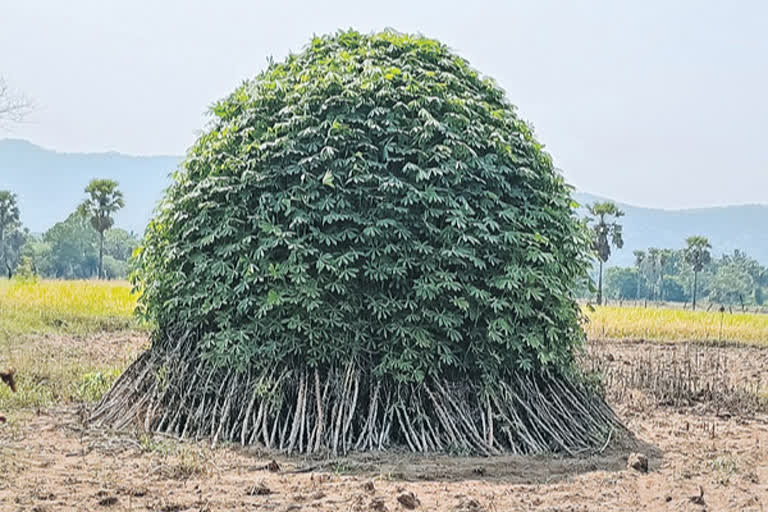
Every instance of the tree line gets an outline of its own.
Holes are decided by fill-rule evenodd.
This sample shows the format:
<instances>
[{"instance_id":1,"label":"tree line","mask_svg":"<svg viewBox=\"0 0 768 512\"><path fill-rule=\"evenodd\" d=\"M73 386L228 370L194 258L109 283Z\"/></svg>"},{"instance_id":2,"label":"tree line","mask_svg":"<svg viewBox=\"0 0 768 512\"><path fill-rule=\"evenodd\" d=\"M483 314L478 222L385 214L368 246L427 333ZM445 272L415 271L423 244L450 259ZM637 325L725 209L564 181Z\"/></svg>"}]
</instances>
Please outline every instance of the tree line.
<instances>
[{"instance_id":1,"label":"tree line","mask_svg":"<svg viewBox=\"0 0 768 512\"><path fill-rule=\"evenodd\" d=\"M687 237L683 249L655 248L634 251L634 265L630 267L613 267L603 268L609 259L613 248L620 249L624 244L622 227L618 220L625 214L612 202L597 202L587 206L589 216L585 219L592 235L592 247L597 263L596 288L593 293L588 285L581 291L584 298L595 295L597 304L602 304L605 298L617 300L661 301L689 303L694 310L703 297L710 303L740 307L744 309L748 306L763 306L768 285L768 269L739 249L716 258L712 258L712 245L706 237L698 235Z\"/></svg>"},{"instance_id":2,"label":"tree line","mask_svg":"<svg viewBox=\"0 0 768 512\"><path fill-rule=\"evenodd\" d=\"M17 196L9 190L0 190L0 270L10 278L16 275L72 279L93 278L112 279L125 278L129 270L129 261L133 251L140 244L137 234L114 227L114 214L126 204L116 181L105 179L94 179L85 188L85 198L68 217L41 234L33 234L23 226Z\"/></svg>"},{"instance_id":3,"label":"tree line","mask_svg":"<svg viewBox=\"0 0 768 512\"><path fill-rule=\"evenodd\" d=\"M632 267L605 266L614 250L624 246L622 226L619 221L625 214L612 202L598 202L587 206L589 216L585 219L592 235L592 247L597 264L595 283L582 289L580 295L586 298L595 296L597 304L602 304L604 299L634 301L661 301L691 303L694 310L702 297L710 303L725 304L744 308L751 305L763 306L768 286L768 269L739 249L714 259L711 254L712 246L705 236L688 237L684 249L652 248L634 251L635 261ZM16 273L52 278L77 279L99 277L107 279L125 278L128 274L131 255L141 241L136 234L114 227L114 214L126 204L116 181L105 179L94 179L85 188L85 198L68 217L41 234L33 234L23 227L16 194L0 189L0 270L10 278Z\"/></svg>"}]
</instances>

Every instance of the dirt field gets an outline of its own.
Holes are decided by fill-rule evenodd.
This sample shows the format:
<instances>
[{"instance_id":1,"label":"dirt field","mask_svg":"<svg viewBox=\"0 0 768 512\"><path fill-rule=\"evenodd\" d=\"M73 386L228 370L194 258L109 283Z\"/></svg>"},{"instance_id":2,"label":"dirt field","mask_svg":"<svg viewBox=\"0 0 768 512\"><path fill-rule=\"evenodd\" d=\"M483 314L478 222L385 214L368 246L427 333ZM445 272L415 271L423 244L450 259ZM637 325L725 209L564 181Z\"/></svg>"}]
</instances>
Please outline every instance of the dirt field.
<instances>
[{"instance_id":1,"label":"dirt field","mask_svg":"<svg viewBox=\"0 0 768 512\"><path fill-rule=\"evenodd\" d=\"M76 406L28 412L0 428L0 511L256 511L395 511L404 510L453 511L481 511L714 510L768 510L768 415L750 407L745 414L738 411L744 393L764 394L768 383L768 350L731 347L693 349L678 345L608 343L596 345L593 350L612 384L607 391L618 414L641 441L635 449L649 457L649 473L628 469L626 449L581 459L504 457L496 458L464 458L366 455L328 461L275 458L252 449L182 442L134 433L113 434L83 429L82 412ZM705 375L696 382L680 386L680 399L660 398L660 391L692 378L674 364L687 358L689 368ZM648 365L640 376L625 369ZM708 387L722 387L721 392L702 393ZM111 343L104 336L87 343ZM88 350L98 354L105 347L91 346ZM133 348L139 342L126 338Z\"/></svg>"}]
</instances>

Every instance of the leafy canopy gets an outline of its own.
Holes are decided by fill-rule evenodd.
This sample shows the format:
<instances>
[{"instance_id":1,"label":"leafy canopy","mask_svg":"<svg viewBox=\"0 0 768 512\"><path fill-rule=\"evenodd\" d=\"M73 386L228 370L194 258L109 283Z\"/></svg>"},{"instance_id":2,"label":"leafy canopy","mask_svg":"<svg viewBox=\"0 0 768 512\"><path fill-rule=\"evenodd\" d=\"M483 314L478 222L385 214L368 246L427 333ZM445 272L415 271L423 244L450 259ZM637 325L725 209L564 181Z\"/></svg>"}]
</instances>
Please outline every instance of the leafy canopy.
<instances>
[{"instance_id":1,"label":"leafy canopy","mask_svg":"<svg viewBox=\"0 0 768 512\"><path fill-rule=\"evenodd\" d=\"M114 220L113 215L119 210L125 206L123 195L119 189L117 181L106 179L94 179L86 186L85 191L87 195L86 199L79 205L78 212L85 217L89 219L92 226L98 233L103 233L114 225Z\"/></svg>"},{"instance_id":2,"label":"leafy canopy","mask_svg":"<svg viewBox=\"0 0 768 512\"><path fill-rule=\"evenodd\" d=\"M38 248L39 256L36 265L41 273L59 278L83 278L95 276L98 271L98 235L89 224L88 219L77 213L73 213L65 221L56 223L43 235L42 241L46 246Z\"/></svg>"},{"instance_id":3,"label":"leafy canopy","mask_svg":"<svg viewBox=\"0 0 768 512\"><path fill-rule=\"evenodd\" d=\"M685 252L685 261L693 268L694 272L699 272L703 270L704 266L711 262L711 255L710 251L712 247L708 239L702 236L691 236L686 240L687 246Z\"/></svg>"},{"instance_id":4,"label":"leafy canopy","mask_svg":"<svg viewBox=\"0 0 768 512\"><path fill-rule=\"evenodd\" d=\"M17 228L20 224L20 209L19 209L16 195L9 191L5 190L0 190L0 239L7 232Z\"/></svg>"},{"instance_id":5,"label":"leafy canopy","mask_svg":"<svg viewBox=\"0 0 768 512\"><path fill-rule=\"evenodd\" d=\"M196 336L206 357L219 364L244 368L250 365L329 368L350 361L401 381L418 381L428 376L472 376L491 380L524 369L569 368L573 349L583 338L573 287L587 274L589 240L581 223L572 215L571 191L499 88L437 41L390 32L368 35L352 31L314 39L303 52L276 63L213 106L210 130L195 143L137 251L135 283L142 291L140 306L160 327L154 348L182 332Z\"/></svg>"},{"instance_id":6,"label":"leafy canopy","mask_svg":"<svg viewBox=\"0 0 768 512\"><path fill-rule=\"evenodd\" d=\"M4 272L5 268L11 268L18 256L19 244L23 245L25 236L23 232L18 230L21 226L20 219L20 210L18 206L17 198L15 194L6 190L0 190L0 263L4 267L2 271Z\"/></svg>"},{"instance_id":7,"label":"leafy canopy","mask_svg":"<svg viewBox=\"0 0 768 512\"><path fill-rule=\"evenodd\" d=\"M607 261L611 254L611 244L620 250L623 246L622 226L615 220L623 216L624 212L611 202L595 202L587 207L589 212L593 217L593 247L598 257L603 263Z\"/></svg>"}]
</instances>

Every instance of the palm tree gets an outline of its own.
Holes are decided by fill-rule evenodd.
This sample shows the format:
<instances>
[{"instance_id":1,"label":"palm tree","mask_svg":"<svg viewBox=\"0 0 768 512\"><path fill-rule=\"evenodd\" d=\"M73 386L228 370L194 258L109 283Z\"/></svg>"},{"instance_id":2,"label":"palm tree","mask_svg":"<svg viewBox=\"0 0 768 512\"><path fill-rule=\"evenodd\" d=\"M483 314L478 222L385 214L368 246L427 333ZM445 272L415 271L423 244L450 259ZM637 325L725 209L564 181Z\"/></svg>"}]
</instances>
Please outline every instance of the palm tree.
<instances>
[{"instance_id":1,"label":"palm tree","mask_svg":"<svg viewBox=\"0 0 768 512\"><path fill-rule=\"evenodd\" d=\"M709 250L713 247L705 236L691 236L686 240L687 246L685 253L685 259L687 263L691 265L694 273L694 278L692 296L692 309L696 310L697 288L697 278L698 274L705 266L711 262L711 255Z\"/></svg>"},{"instance_id":2,"label":"palm tree","mask_svg":"<svg viewBox=\"0 0 768 512\"><path fill-rule=\"evenodd\" d=\"M99 256L99 279L104 277L103 266L104 232L113 226L114 222L112 215L125 205L122 192L118 188L118 182L107 179L93 179L84 190L89 196L78 206L78 213L89 219L94 229L99 232L100 239Z\"/></svg>"},{"instance_id":3,"label":"palm tree","mask_svg":"<svg viewBox=\"0 0 768 512\"><path fill-rule=\"evenodd\" d=\"M648 249L647 259L650 269L649 271L651 280L651 300L657 300L659 292L660 261L662 260L662 255L661 257L662 250L654 247Z\"/></svg>"},{"instance_id":4,"label":"palm tree","mask_svg":"<svg viewBox=\"0 0 768 512\"><path fill-rule=\"evenodd\" d=\"M659 292L660 300L663 301L664 299L664 283L665 267L668 262L673 259L674 251L667 249L661 249L658 254L659 268Z\"/></svg>"},{"instance_id":5,"label":"palm tree","mask_svg":"<svg viewBox=\"0 0 768 512\"><path fill-rule=\"evenodd\" d=\"M614 220L624 215L624 212L617 208L615 204L611 202L595 202L594 204L588 205L588 209L593 218L589 219L596 222L592 228L593 234L593 248L597 256L599 263L599 274L597 303L602 305L602 290L603 264L607 261L611 254L611 244L620 250L623 247L622 226ZM611 222L611 218L615 219Z\"/></svg>"},{"instance_id":6,"label":"palm tree","mask_svg":"<svg viewBox=\"0 0 768 512\"><path fill-rule=\"evenodd\" d=\"M8 261L10 251L8 237L20 224L20 212L17 201L16 195L6 190L0 190L0 259L10 268L10 264Z\"/></svg>"},{"instance_id":7,"label":"palm tree","mask_svg":"<svg viewBox=\"0 0 768 512\"><path fill-rule=\"evenodd\" d=\"M642 266L646 258L646 254L645 251L639 250L634 250L633 254L635 258L635 265L637 269L637 283L636 300L640 300L641 291L642 273Z\"/></svg>"}]
</instances>

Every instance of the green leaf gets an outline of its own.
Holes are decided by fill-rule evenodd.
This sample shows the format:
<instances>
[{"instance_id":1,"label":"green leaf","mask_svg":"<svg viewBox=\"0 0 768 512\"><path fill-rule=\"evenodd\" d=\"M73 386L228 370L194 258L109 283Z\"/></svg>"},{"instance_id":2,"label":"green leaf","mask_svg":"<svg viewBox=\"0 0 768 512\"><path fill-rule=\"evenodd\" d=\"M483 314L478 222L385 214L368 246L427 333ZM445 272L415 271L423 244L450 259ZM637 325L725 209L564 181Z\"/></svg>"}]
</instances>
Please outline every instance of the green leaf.
<instances>
[{"instance_id":1,"label":"green leaf","mask_svg":"<svg viewBox=\"0 0 768 512\"><path fill-rule=\"evenodd\" d=\"M329 170L327 171L326 171L322 179L323 186L324 185L333 188L335 188L334 181L334 177L331 171Z\"/></svg>"}]
</instances>

